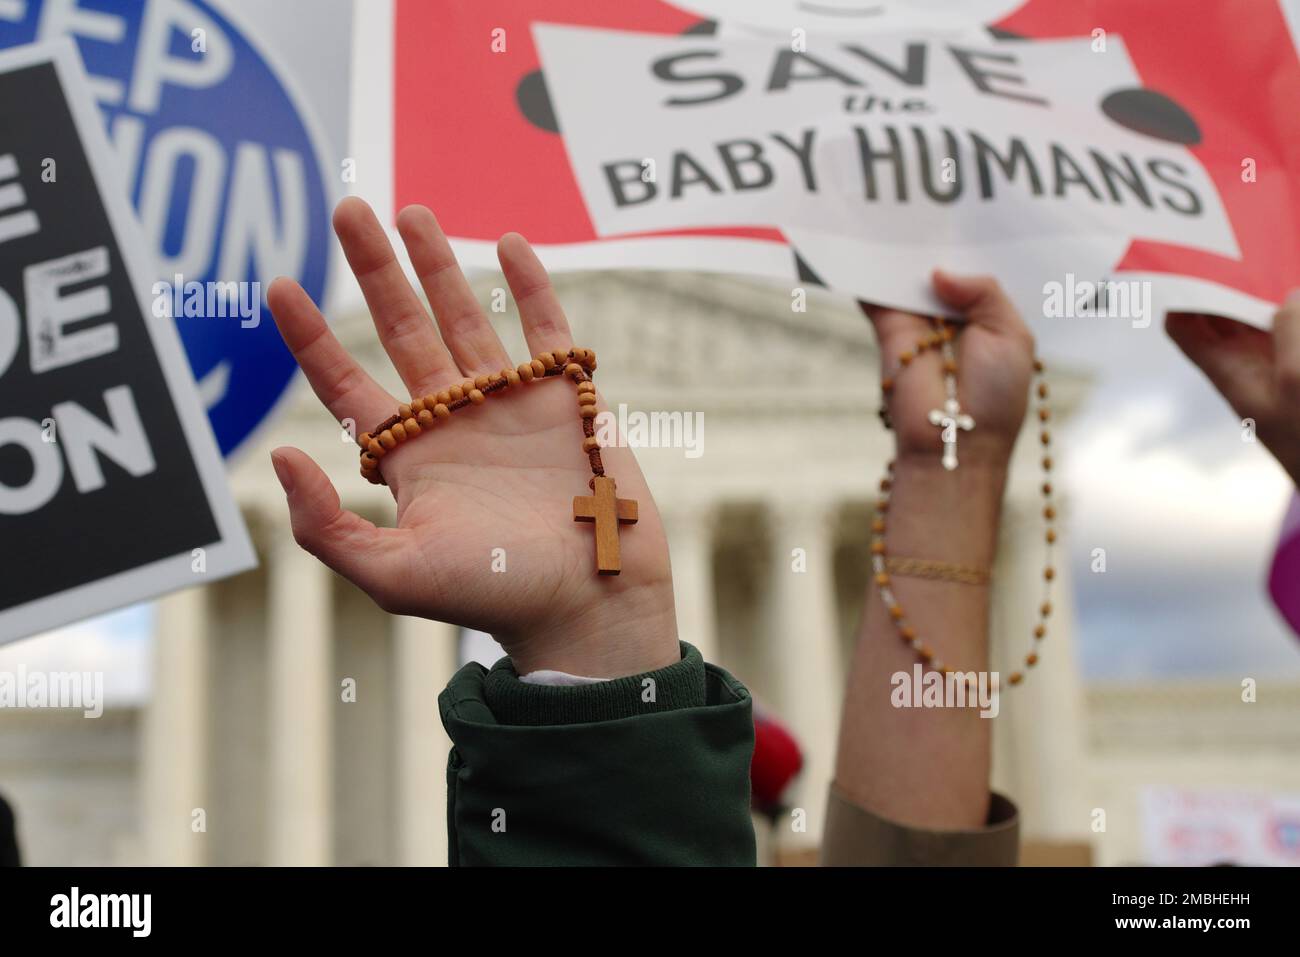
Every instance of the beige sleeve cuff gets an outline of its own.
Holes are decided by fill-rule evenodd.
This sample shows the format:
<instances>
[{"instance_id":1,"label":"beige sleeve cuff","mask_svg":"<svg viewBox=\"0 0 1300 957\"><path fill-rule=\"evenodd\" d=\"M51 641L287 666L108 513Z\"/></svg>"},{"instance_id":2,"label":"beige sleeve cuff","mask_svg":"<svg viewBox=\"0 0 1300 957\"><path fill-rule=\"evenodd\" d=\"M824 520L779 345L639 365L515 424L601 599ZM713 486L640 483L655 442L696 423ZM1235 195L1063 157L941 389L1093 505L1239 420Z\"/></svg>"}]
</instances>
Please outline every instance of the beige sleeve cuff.
<instances>
[{"instance_id":1,"label":"beige sleeve cuff","mask_svg":"<svg viewBox=\"0 0 1300 957\"><path fill-rule=\"evenodd\" d=\"M882 818L854 803L833 786L830 790L821 862L823 866L1015 866L1018 861L1019 830L1018 811L1013 803L997 793L992 793L987 824L983 829L940 831L911 828Z\"/></svg>"}]
</instances>

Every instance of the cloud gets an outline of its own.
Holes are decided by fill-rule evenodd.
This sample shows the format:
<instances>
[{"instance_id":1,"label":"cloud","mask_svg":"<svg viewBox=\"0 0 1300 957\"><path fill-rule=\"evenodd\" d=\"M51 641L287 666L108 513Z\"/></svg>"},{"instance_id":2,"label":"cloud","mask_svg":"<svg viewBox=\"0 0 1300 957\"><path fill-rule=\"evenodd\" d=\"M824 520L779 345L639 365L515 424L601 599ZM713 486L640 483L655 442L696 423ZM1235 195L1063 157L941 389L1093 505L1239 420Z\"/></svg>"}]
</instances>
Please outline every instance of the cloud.
<instances>
[{"instance_id":1,"label":"cloud","mask_svg":"<svg viewBox=\"0 0 1300 957\"><path fill-rule=\"evenodd\" d=\"M0 647L0 671L16 671L20 664L28 671L61 672L102 672L104 676L104 698L107 707L138 706L148 698L149 688L150 655L153 608L152 604L140 604Z\"/></svg>"}]
</instances>

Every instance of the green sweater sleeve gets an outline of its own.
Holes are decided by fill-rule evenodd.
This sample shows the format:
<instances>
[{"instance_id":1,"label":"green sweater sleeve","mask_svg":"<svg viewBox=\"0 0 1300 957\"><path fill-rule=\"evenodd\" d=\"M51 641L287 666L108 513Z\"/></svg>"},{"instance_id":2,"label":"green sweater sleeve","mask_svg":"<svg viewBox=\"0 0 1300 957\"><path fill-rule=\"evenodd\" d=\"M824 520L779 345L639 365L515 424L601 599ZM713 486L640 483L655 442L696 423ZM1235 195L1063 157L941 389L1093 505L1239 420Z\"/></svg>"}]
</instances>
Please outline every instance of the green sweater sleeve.
<instances>
[{"instance_id":1,"label":"green sweater sleeve","mask_svg":"<svg viewBox=\"0 0 1300 957\"><path fill-rule=\"evenodd\" d=\"M447 770L450 865L754 865L756 854L751 820L749 767L753 748L752 702L746 688L724 670L704 663L698 651L683 642L681 661L657 671L574 688L522 684L506 658L489 671L474 663L460 669L439 697L441 718L453 744Z\"/></svg>"}]
</instances>

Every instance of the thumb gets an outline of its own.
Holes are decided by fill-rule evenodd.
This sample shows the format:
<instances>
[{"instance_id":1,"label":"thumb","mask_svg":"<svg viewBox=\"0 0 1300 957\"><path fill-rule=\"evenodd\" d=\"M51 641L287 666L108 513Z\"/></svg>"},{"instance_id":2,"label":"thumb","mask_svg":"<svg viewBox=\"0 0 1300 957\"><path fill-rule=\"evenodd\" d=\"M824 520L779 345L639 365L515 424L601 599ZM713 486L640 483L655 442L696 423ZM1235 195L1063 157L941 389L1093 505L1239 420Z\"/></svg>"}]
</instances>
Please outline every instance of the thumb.
<instances>
[{"instance_id":1,"label":"thumb","mask_svg":"<svg viewBox=\"0 0 1300 957\"><path fill-rule=\"evenodd\" d=\"M1195 313L1171 312L1166 316L1165 327L1168 335L1192 362L1197 365L1238 414L1245 416L1257 415L1268 407L1270 386L1272 378L1270 335L1265 332L1227 318Z\"/></svg>"},{"instance_id":2,"label":"thumb","mask_svg":"<svg viewBox=\"0 0 1300 957\"><path fill-rule=\"evenodd\" d=\"M296 448L280 447L271 452L272 466L286 494L294 538L301 547L366 592L382 608L392 612L393 598L398 592L398 577L408 565L403 557L409 548L408 532L400 529L382 529L341 506L340 497L327 476L309 456Z\"/></svg>"},{"instance_id":3,"label":"thumb","mask_svg":"<svg viewBox=\"0 0 1300 957\"><path fill-rule=\"evenodd\" d=\"M947 305L958 311L968 320L1000 334L1030 337L1029 329L997 280L991 276L958 276L936 268L931 277L936 295Z\"/></svg>"}]
</instances>

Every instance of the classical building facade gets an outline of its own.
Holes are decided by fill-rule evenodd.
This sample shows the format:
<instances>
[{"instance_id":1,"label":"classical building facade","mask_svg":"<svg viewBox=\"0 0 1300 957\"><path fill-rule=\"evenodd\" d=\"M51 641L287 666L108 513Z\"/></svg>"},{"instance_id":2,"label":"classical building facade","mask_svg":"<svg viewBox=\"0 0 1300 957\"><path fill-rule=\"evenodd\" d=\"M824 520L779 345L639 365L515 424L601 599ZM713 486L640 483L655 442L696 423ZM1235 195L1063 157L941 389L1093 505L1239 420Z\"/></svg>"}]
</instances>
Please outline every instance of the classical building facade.
<instances>
[{"instance_id":1,"label":"classical building facade","mask_svg":"<svg viewBox=\"0 0 1300 957\"><path fill-rule=\"evenodd\" d=\"M794 310L790 290L723 277L679 274L601 273L559 276L556 283L578 340L598 350L602 391L614 410L692 412L703 425L698 457L681 448L647 448L637 452L668 529L681 635L747 682L757 699L791 727L804 748L807 763L790 801L807 812L807 832L777 827L776 843L795 850L819 843L848 656L866 586L869 505L893 440L878 424L878 359L869 325L854 307L813 294L805 311ZM236 463L232 479L262 560L255 572L166 598L157 617L153 695L142 722L141 856L151 862L186 864L435 864L445 862L445 765L448 743L438 718L435 698L458 664L457 630L446 624L385 615L356 589L297 548L266 453L280 443L303 447L332 475L346 505L383 524L393 521L389 494L356 478L354 450L302 382L270 428ZM1060 614L1034 679L1004 698L996 725L996 786L1018 797L1030 835L1062 839L1087 837L1081 690L1073 651L1068 578L1058 588ZM1022 447L1009 491L994 612L995 666L1007 672L1033 626L1042 557L1035 449ZM335 323L341 339L396 395L400 390L363 311L352 308ZM513 305L493 318L512 356L526 356ZM1064 416L1085 392L1083 380L1058 375L1054 403ZM486 305L501 281L488 276L475 286ZM806 571L792 570L797 548Z\"/></svg>"}]
</instances>

